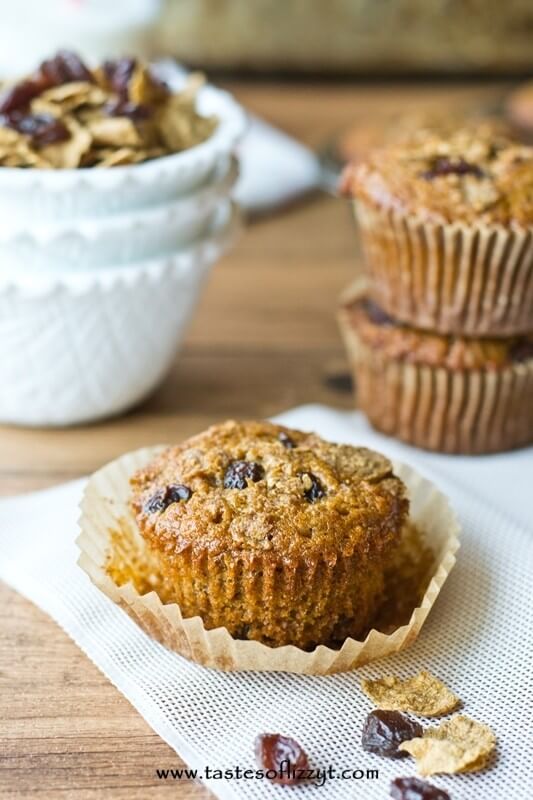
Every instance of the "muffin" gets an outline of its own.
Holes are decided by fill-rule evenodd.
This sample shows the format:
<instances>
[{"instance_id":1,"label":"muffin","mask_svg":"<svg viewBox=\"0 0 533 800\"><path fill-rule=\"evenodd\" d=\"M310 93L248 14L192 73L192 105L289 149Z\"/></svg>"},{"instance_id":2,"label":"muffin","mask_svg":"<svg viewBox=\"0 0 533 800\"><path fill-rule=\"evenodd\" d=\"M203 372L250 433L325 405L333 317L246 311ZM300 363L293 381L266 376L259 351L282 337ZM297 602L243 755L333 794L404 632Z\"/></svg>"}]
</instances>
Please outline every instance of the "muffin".
<instances>
[{"instance_id":1,"label":"muffin","mask_svg":"<svg viewBox=\"0 0 533 800\"><path fill-rule=\"evenodd\" d=\"M478 124L457 129L452 133L425 130L405 141L370 153L364 162L348 167L343 180L343 191L353 198L373 297L382 309L408 324L442 333L456 333L475 336L495 336L527 333L533 329L533 148L517 143L491 125Z\"/></svg>"},{"instance_id":2,"label":"muffin","mask_svg":"<svg viewBox=\"0 0 533 800\"><path fill-rule=\"evenodd\" d=\"M341 308L340 321L357 386L357 406L364 411L375 428L419 447L442 452L476 454L501 451L533 443L533 334L502 339L471 339L452 335L446 336L412 328L392 317L373 302L364 291L358 290Z\"/></svg>"},{"instance_id":3,"label":"muffin","mask_svg":"<svg viewBox=\"0 0 533 800\"><path fill-rule=\"evenodd\" d=\"M178 446L168 448L132 477L130 505L154 566L164 577L158 592L163 603L177 602L184 617L200 616L206 629L225 627L233 637L256 640L272 646L291 644L305 648L363 634L378 610L384 594L384 570L398 547L409 512L405 488L386 458L367 449L329 443L314 435L263 422L228 422L214 426Z\"/></svg>"}]
</instances>

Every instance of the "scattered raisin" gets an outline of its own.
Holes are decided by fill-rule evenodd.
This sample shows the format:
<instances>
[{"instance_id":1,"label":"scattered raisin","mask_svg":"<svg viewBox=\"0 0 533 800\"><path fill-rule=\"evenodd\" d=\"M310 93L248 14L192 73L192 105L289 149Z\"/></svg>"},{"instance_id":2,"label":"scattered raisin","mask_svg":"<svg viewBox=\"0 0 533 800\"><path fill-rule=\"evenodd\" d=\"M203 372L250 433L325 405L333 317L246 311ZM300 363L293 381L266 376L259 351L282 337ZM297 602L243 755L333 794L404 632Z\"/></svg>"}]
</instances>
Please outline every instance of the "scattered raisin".
<instances>
[{"instance_id":1,"label":"scattered raisin","mask_svg":"<svg viewBox=\"0 0 533 800\"><path fill-rule=\"evenodd\" d=\"M150 117L152 112L148 106L134 103L125 99L118 97L120 98L110 101L104 105L103 110L108 116L118 117L116 116L126 117L133 121L136 121L146 119Z\"/></svg>"},{"instance_id":2,"label":"scattered raisin","mask_svg":"<svg viewBox=\"0 0 533 800\"><path fill-rule=\"evenodd\" d=\"M281 431L278 436L278 438L282 445L287 449L294 449L296 446L295 442L291 438L288 434L283 431Z\"/></svg>"},{"instance_id":3,"label":"scattered raisin","mask_svg":"<svg viewBox=\"0 0 533 800\"><path fill-rule=\"evenodd\" d=\"M533 358L533 340L523 339L513 344L510 349L510 357L512 361L517 361L519 362L528 360Z\"/></svg>"},{"instance_id":4,"label":"scattered raisin","mask_svg":"<svg viewBox=\"0 0 533 800\"><path fill-rule=\"evenodd\" d=\"M111 88L121 99L128 100L128 89L131 78L137 64L136 59L127 57L118 59L105 61L103 65L103 71L106 78L109 83Z\"/></svg>"},{"instance_id":5,"label":"scattered raisin","mask_svg":"<svg viewBox=\"0 0 533 800\"><path fill-rule=\"evenodd\" d=\"M394 800L450 800L450 795L445 791L427 782L414 777L408 777L404 778L397 778L391 782L390 795Z\"/></svg>"},{"instance_id":6,"label":"scattered raisin","mask_svg":"<svg viewBox=\"0 0 533 800\"><path fill-rule=\"evenodd\" d=\"M353 377L347 372L341 372L336 374L326 375L323 382L327 388L338 393L349 394L353 391Z\"/></svg>"},{"instance_id":7,"label":"scattered raisin","mask_svg":"<svg viewBox=\"0 0 533 800\"><path fill-rule=\"evenodd\" d=\"M406 757L408 753L398 750L398 746L405 741L422 736L423 730L420 724L401 712L377 709L368 714L363 727L362 736L362 745L364 750L379 755L394 758Z\"/></svg>"},{"instance_id":8,"label":"scattered raisin","mask_svg":"<svg viewBox=\"0 0 533 800\"><path fill-rule=\"evenodd\" d=\"M61 50L52 58L44 61L40 66L37 74L49 87L62 85L71 82L85 82L94 83L94 78L89 70L77 54L68 50Z\"/></svg>"},{"instance_id":9,"label":"scattered raisin","mask_svg":"<svg viewBox=\"0 0 533 800\"><path fill-rule=\"evenodd\" d=\"M224 475L224 487L228 489L247 489L248 481L257 482L263 478L264 472L260 464L256 462L249 462L242 460L238 460L230 463Z\"/></svg>"},{"instance_id":10,"label":"scattered raisin","mask_svg":"<svg viewBox=\"0 0 533 800\"><path fill-rule=\"evenodd\" d=\"M435 157L430 168L422 173L422 177L427 180L431 180L435 178L450 175L458 175L460 176L469 174L481 179L484 175L483 170L477 165L468 162L462 158L454 160L445 156Z\"/></svg>"},{"instance_id":11,"label":"scattered raisin","mask_svg":"<svg viewBox=\"0 0 533 800\"><path fill-rule=\"evenodd\" d=\"M186 486L182 484L168 485L164 490L162 489L158 490L144 505L144 511L149 514L160 513L165 510L170 505L182 501L187 501L192 495L192 491Z\"/></svg>"},{"instance_id":12,"label":"scattered raisin","mask_svg":"<svg viewBox=\"0 0 533 800\"><path fill-rule=\"evenodd\" d=\"M9 114L0 115L0 125L11 128L22 134L30 137L34 146L38 148L55 143L65 141L70 138L70 132L62 122L50 114L25 114L20 111L13 111Z\"/></svg>"},{"instance_id":13,"label":"scattered raisin","mask_svg":"<svg viewBox=\"0 0 533 800\"><path fill-rule=\"evenodd\" d=\"M326 491L316 476L311 473L303 473L301 477L303 479L305 488L304 495L308 502L312 503L322 498L326 495Z\"/></svg>"},{"instance_id":14,"label":"scattered raisin","mask_svg":"<svg viewBox=\"0 0 533 800\"><path fill-rule=\"evenodd\" d=\"M309 766L307 755L299 743L292 738L278 734L260 734L255 741L255 752L258 763L266 772L266 777L275 783L285 785L293 785L305 780Z\"/></svg>"},{"instance_id":15,"label":"scattered raisin","mask_svg":"<svg viewBox=\"0 0 533 800\"><path fill-rule=\"evenodd\" d=\"M55 57L43 62L33 76L14 85L0 96L0 113L4 114L26 108L32 100L49 88L73 81L89 82L94 83L92 74L75 53L65 50L60 50Z\"/></svg>"},{"instance_id":16,"label":"scattered raisin","mask_svg":"<svg viewBox=\"0 0 533 800\"><path fill-rule=\"evenodd\" d=\"M394 323L394 319L383 310L383 309L370 299L365 299L364 304L364 308L369 319L377 325L389 325Z\"/></svg>"},{"instance_id":17,"label":"scattered raisin","mask_svg":"<svg viewBox=\"0 0 533 800\"><path fill-rule=\"evenodd\" d=\"M30 79L19 82L5 91L0 97L0 114L8 114L14 111L26 108L32 100L40 94L46 87L36 80Z\"/></svg>"}]
</instances>

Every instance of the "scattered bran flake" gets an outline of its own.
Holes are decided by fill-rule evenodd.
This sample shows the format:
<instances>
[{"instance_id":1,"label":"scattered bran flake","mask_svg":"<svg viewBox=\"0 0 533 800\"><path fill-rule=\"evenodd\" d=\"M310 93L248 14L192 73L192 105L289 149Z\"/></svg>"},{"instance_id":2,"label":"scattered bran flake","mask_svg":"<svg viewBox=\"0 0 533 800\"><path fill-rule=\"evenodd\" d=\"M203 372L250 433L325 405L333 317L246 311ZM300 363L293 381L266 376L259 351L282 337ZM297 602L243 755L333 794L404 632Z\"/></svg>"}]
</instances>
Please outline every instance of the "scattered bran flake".
<instances>
[{"instance_id":1,"label":"scattered bran flake","mask_svg":"<svg viewBox=\"0 0 533 800\"><path fill-rule=\"evenodd\" d=\"M496 745L496 740L491 728L462 715L456 715L451 719L442 723L437 727L427 729L422 736L399 744L399 749L407 752L416 759L418 771L422 775L427 776L439 773L449 774L478 771L486 767Z\"/></svg>"},{"instance_id":2,"label":"scattered bran flake","mask_svg":"<svg viewBox=\"0 0 533 800\"><path fill-rule=\"evenodd\" d=\"M437 678L426 671L422 671L415 676L404 680L393 676L388 676L375 680L362 680L361 688L377 707L386 710L394 710L410 712L417 715L431 717L444 715L456 709L461 700Z\"/></svg>"}]
</instances>

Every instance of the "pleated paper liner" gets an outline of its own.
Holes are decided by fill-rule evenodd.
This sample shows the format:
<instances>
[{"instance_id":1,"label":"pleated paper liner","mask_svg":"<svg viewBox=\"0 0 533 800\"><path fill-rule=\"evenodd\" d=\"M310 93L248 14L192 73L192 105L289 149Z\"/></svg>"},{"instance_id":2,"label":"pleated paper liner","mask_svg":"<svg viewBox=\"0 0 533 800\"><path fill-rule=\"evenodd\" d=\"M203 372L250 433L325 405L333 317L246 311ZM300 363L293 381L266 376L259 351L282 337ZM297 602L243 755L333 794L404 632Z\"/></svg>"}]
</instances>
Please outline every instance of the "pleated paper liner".
<instances>
[{"instance_id":1,"label":"pleated paper liner","mask_svg":"<svg viewBox=\"0 0 533 800\"><path fill-rule=\"evenodd\" d=\"M503 451L533 443L533 358L523 362L516 362L497 370L458 370L411 363L388 357L378 348L372 347L362 341L347 312L341 307L339 321L357 387L357 407L365 413L376 429L421 448L453 454L483 454ZM365 293L364 286L359 280L343 294L342 302L346 304Z\"/></svg>"},{"instance_id":2,"label":"pleated paper liner","mask_svg":"<svg viewBox=\"0 0 533 800\"><path fill-rule=\"evenodd\" d=\"M458 223L443 224L359 199L352 203L359 227L364 255L364 269L370 281L372 298L389 314L416 327L429 329L435 332L479 336L495 336L528 333L533 325L533 227Z\"/></svg>"},{"instance_id":3,"label":"pleated paper liner","mask_svg":"<svg viewBox=\"0 0 533 800\"><path fill-rule=\"evenodd\" d=\"M81 505L80 534L77 541L81 554L78 563L97 587L127 612L146 633L170 649L202 665L223 670L246 670L277 671L321 675L349 670L399 651L413 643L455 562L455 554L459 546L459 524L446 499L435 486L406 465L394 464L395 470L408 486L411 503L412 526L405 532L403 546L387 582L389 605L380 616L380 630L372 629L363 641L347 639L337 647L321 645L309 652L290 645L274 648L258 642L233 638L225 628L206 630L199 616L184 619L177 604L162 602L157 592L162 579L151 567L149 554L128 505L130 475L149 461L162 448L148 448L127 454L105 466L89 479ZM419 583L418 590L412 590L417 579ZM143 574L142 580L136 579L135 574Z\"/></svg>"}]
</instances>

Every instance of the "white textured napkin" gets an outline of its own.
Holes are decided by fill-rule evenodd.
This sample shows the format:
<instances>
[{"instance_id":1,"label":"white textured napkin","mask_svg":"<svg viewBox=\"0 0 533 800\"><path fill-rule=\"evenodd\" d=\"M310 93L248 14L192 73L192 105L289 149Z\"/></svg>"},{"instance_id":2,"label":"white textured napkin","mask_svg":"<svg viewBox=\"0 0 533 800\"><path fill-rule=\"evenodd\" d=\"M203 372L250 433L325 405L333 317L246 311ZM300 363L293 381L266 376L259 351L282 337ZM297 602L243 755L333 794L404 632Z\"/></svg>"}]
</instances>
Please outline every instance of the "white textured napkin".
<instances>
[{"instance_id":1,"label":"white textured napkin","mask_svg":"<svg viewBox=\"0 0 533 800\"><path fill-rule=\"evenodd\" d=\"M281 732L298 738L317 767L356 770L379 769L379 779L329 779L324 786L298 787L298 798L385 800L391 777L415 774L412 760L392 761L365 754L359 744L362 721L372 706L358 688L360 677L390 673L408 676L424 667L438 674L464 700L464 713L492 726L498 736L498 756L491 768L479 774L433 778L433 783L449 790L453 800L529 800L533 794L533 773L531 753L531 701L533 691L533 537L529 529L533 450L485 458L455 458L425 454L373 433L360 414L337 412L318 406L308 406L285 413L279 418L287 424L316 431L333 440L365 444L412 464L447 492L465 527L458 561L416 644L403 653L350 674L327 677L256 673L218 673L195 665L150 640L123 612L97 590L76 565L77 551L75 544L77 509L84 481L76 481L51 490L0 501L0 577L51 615L140 712L154 730L201 774L207 765L212 769L254 768L253 741L258 732ZM205 781L219 798L286 798L292 791L256 779Z\"/></svg>"},{"instance_id":2,"label":"white textured napkin","mask_svg":"<svg viewBox=\"0 0 533 800\"><path fill-rule=\"evenodd\" d=\"M251 117L249 128L239 148L240 174L234 193L237 200L243 208L252 213L261 213L286 204L318 187L321 181L321 172L318 160L310 150L287 134L256 117Z\"/></svg>"}]
</instances>

